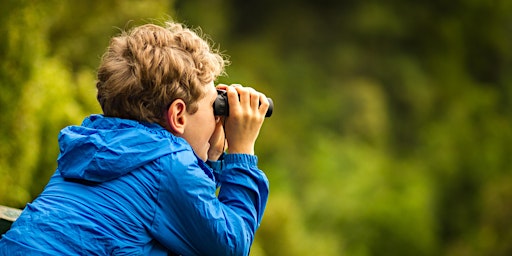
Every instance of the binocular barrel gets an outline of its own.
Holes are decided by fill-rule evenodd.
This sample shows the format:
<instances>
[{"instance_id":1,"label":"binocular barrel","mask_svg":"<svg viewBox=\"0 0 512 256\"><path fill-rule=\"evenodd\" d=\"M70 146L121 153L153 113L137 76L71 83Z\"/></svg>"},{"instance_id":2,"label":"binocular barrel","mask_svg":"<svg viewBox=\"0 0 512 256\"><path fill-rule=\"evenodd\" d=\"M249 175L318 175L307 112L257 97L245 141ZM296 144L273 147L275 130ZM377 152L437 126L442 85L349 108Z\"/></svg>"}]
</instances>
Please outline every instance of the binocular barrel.
<instances>
[{"instance_id":1,"label":"binocular barrel","mask_svg":"<svg viewBox=\"0 0 512 256\"><path fill-rule=\"evenodd\" d=\"M229 106L228 101L227 92L223 90L217 90L218 94L216 99L213 105L214 111L214 115L219 116L229 116ZM273 102L271 98L267 98L269 102L269 107L265 116L265 117L269 117L272 115L274 106Z\"/></svg>"}]
</instances>

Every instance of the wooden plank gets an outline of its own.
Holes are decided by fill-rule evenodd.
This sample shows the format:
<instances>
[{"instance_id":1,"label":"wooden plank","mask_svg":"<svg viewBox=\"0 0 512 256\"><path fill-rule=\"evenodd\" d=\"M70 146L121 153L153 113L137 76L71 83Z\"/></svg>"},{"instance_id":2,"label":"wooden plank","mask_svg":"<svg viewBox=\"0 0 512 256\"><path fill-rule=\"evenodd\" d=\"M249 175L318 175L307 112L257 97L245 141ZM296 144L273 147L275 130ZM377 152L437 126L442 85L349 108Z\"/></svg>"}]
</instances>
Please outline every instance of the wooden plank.
<instances>
[{"instance_id":1,"label":"wooden plank","mask_svg":"<svg viewBox=\"0 0 512 256\"><path fill-rule=\"evenodd\" d=\"M8 230L13 222L18 218L22 211L22 210L5 206L0 205L0 234L3 234L8 231Z\"/></svg>"}]
</instances>

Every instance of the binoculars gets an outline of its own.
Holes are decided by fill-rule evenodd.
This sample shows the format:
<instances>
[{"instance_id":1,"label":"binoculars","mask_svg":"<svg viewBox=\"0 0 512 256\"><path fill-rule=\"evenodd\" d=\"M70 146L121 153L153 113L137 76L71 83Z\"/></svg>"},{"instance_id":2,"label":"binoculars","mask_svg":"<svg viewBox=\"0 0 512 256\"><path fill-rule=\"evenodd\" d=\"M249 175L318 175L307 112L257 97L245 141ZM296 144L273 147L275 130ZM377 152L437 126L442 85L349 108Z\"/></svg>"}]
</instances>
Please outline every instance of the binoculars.
<instances>
[{"instance_id":1,"label":"binoculars","mask_svg":"<svg viewBox=\"0 0 512 256\"><path fill-rule=\"evenodd\" d=\"M225 90L217 90L218 95L213 105L214 111L214 115L217 116L229 116L229 107L227 93ZM269 107L265 116L265 117L269 117L272 115L274 106L273 102L271 98L267 98L269 102Z\"/></svg>"}]
</instances>

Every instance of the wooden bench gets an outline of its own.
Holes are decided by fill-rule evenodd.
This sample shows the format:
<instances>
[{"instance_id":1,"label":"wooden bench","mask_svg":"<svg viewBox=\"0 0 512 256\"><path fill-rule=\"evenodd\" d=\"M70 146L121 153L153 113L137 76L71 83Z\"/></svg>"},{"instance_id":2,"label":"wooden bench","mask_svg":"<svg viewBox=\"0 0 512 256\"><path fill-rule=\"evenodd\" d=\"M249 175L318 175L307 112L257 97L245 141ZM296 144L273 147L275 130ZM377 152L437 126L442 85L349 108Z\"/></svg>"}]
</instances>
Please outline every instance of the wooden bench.
<instances>
[{"instance_id":1,"label":"wooden bench","mask_svg":"<svg viewBox=\"0 0 512 256\"><path fill-rule=\"evenodd\" d=\"M22 210L5 206L0 205L0 235L6 233L9 229L11 225L20 215L22 211Z\"/></svg>"}]
</instances>

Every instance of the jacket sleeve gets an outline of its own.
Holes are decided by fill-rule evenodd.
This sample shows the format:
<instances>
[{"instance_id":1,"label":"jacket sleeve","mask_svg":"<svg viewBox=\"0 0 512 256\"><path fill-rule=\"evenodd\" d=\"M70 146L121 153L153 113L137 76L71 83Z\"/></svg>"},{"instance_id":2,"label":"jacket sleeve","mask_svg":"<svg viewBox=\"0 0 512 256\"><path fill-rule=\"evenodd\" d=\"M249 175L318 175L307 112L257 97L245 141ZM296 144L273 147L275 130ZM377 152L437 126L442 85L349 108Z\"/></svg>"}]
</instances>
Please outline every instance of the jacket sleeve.
<instances>
[{"instance_id":1,"label":"jacket sleeve","mask_svg":"<svg viewBox=\"0 0 512 256\"><path fill-rule=\"evenodd\" d=\"M196 158L192 152L181 152L170 156L167 165L171 167L164 172L161 181L154 221L151 230L154 237L162 244L175 253L186 255L248 255L256 230L259 226L266 204L268 196L268 180L262 171L257 168L257 156L240 154L225 155L223 169L218 178L221 185L218 197L216 195L216 184L205 172L206 164Z\"/></svg>"},{"instance_id":2,"label":"jacket sleeve","mask_svg":"<svg viewBox=\"0 0 512 256\"><path fill-rule=\"evenodd\" d=\"M219 188L221 184L220 183L220 176L222 172L224 160L224 155L225 157L226 153L222 153L222 154L219 159L219 160L216 161L208 160L206 163L213 171L214 178L216 183L216 187Z\"/></svg>"}]
</instances>

